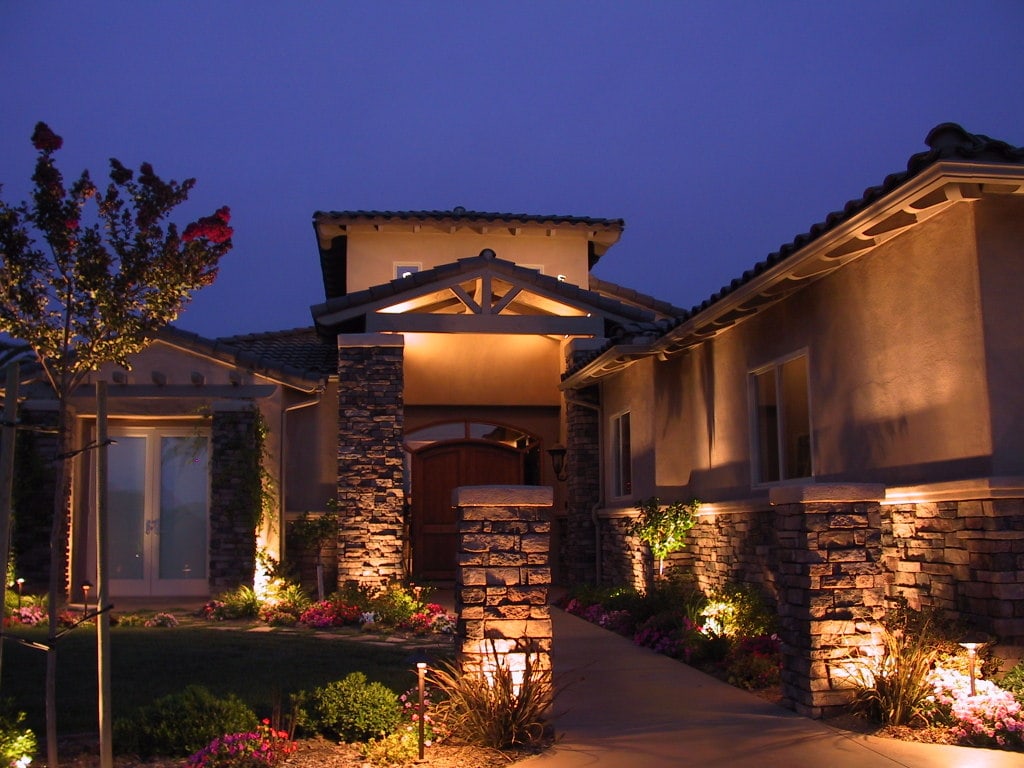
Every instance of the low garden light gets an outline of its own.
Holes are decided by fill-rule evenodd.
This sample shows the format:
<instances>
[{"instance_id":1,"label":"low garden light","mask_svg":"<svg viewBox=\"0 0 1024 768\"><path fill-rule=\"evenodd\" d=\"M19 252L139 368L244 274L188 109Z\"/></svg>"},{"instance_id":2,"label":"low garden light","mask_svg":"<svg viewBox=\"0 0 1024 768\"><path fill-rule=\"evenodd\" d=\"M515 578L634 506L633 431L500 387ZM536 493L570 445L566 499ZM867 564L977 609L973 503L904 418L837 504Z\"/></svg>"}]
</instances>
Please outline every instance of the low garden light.
<instances>
[{"instance_id":1,"label":"low garden light","mask_svg":"<svg viewBox=\"0 0 1024 768\"><path fill-rule=\"evenodd\" d=\"M976 668L977 650L988 642L988 636L981 633L972 632L965 636L959 645L968 651L969 681L970 679L970 696L976 696Z\"/></svg>"},{"instance_id":2,"label":"low garden light","mask_svg":"<svg viewBox=\"0 0 1024 768\"><path fill-rule=\"evenodd\" d=\"M25 578L20 577L16 579L16 583L18 595L18 608L21 609L23 588L25 582Z\"/></svg>"},{"instance_id":3,"label":"low garden light","mask_svg":"<svg viewBox=\"0 0 1024 768\"><path fill-rule=\"evenodd\" d=\"M416 664L418 680L418 761L424 762L425 732L425 677L427 665L426 662L421 661Z\"/></svg>"},{"instance_id":4,"label":"low garden light","mask_svg":"<svg viewBox=\"0 0 1024 768\"><path fill-rule=\"evenodd\" d=\"M89 581L85 581L82 585L83 597L83 601L85 610L88 610L89 600L89 595L93 585Z\"/></svg>"}]
</instances>

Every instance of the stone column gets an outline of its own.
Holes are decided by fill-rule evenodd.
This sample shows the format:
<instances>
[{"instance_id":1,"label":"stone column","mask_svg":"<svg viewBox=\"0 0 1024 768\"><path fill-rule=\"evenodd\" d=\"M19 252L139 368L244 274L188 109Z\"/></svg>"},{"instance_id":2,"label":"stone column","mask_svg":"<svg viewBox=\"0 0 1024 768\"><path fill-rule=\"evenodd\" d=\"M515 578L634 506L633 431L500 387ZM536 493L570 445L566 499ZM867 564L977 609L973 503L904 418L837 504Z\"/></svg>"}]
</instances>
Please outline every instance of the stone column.
<instances>
[{"instance_id":1,"label":"stone column","mask_svg":"<svg viewBox=\"0 0 1024 768\"><path fill-rule=\"evenodd\" d=\"M210 501L209 584L213 592L228 590L243 584L252 586L254 580L256 559L256 526L261 512L260 457L256 435L258 408L250 401L239 400L213 403L212 448L210 463Z\"/></svg>"},{"instance_id":2,"label":"stone column","mask_svg":"<svg viewBox=\"0 0 1024 768\"><path fill-rule=\"evenodd\" d=\"M878 647L877 620L883 616L886 581L882 560L881 518L879 501L884 495L884 485L806 485L773 488L769 496L777 515L779 619L783 661L782 690L785 703L802 715L817 718L848 703L850 689L845 687L843 659L862 649Z\"/></svg>"},{"instance_id":3,"label":"stone column","mask_svg":"<svg viewBox=\"0 0 1024 768\"><path fill-rule=\"evenodd\" d=\"M553 493L550 487L524 486L472 486L456 488L453 494L453 504L457 507L458 561L455 591L455 606L458 617L459 658L464 670L486 672L496 663L507 664L514 674L524 669L528 659L533 669L549 672L552 631L548 600L551 578L549 547Z\"/></svg>"},{"instance_id":4,"label":"stone column","mask_svg":"<svg viewBox=\"0 0 1024 768\"><path fill-rule=\"evenodd\" d=\"M404 410L403 391L404 337L392 334L339 335L338 488L339 534L338 539L338 585L349 581L377 585L404 578L402 555L404 540Z\"/></svg>"},{"instance_id":5,"label":"stone column","mask_svg":"<svg viewBox=\"0 0 1024 768\"><path fill-rule=\"evenodd\" d=\"M593 512L601 497L600 478L600 413L598 409L598 394L595 387L584 390L573 390L566 394L567 448L566 463L567 475L567 516L563 550L565 573L570 584L597 583L600 577L599 556Z\"/></svg>"}]
</instances>

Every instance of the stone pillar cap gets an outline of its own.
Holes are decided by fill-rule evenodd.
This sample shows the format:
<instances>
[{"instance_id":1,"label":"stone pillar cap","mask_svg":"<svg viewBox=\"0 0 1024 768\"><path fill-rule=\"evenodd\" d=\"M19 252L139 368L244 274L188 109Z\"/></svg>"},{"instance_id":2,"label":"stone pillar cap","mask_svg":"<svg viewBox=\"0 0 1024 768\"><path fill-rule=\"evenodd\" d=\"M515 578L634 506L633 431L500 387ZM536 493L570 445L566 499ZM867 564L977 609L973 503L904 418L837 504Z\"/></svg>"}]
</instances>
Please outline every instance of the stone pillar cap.
<instances>
[{"instance_id":1,"label":"stone pillar cap","mask_svg":"<svg viewBox=\"0 0 1024 768\"><path fill-rule=\"evenodd\" d=\"M499 485L486 485L482 486L461 486L452 490L452 505L461 507L472 506L524 506L547 507L553 505L553 489L547 486Z\"/></svg>"}]
</instances>

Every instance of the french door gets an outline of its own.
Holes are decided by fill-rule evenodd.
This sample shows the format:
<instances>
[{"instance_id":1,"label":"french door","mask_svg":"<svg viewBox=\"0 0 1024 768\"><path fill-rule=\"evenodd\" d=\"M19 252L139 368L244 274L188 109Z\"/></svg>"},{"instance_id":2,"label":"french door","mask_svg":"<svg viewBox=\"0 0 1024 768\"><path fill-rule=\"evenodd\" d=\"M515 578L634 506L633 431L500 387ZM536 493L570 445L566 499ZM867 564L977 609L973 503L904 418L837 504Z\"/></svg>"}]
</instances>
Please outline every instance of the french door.
<instances>
[{"instance_id":1,"label":"french door","mask_svg":"<svg viewBox=\"0 0 1024 768\"><path fill-rule=\"evenodd\" d=\"M188 428L125 428L110 430L110 437L117 442L108 447L108 514L110 591L114 596L175 596L206 595L209 591L207 574L209 526L209 437Z\"/></svg>"}]
</instances>

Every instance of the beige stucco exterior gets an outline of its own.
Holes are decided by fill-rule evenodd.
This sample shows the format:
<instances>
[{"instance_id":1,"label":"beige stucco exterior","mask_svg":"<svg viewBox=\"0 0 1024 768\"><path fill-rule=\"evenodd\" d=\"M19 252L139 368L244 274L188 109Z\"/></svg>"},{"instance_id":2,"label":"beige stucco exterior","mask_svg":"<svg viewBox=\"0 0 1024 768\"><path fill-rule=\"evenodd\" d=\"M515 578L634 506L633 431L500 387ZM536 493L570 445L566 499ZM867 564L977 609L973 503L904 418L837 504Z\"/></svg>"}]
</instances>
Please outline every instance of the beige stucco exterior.
<instances>
[{"instance_id":1,"label":"beige stucco exterior","mask_svg":"<svg viewBox=\"0 0 1024 768\"><path fill-rule=\"evenodd\" d=\"M1021 245L1024 240L1024 198L991 196L953 205L774 304L705 340L666 357L646 356L600 383L606 423L623 409L632 411L634 490L632 502L654 494L665 496L692 495L707 501L765 497L768 484L757 484L751 466L753 451L751 374L764 366L800 353L808 356L813 482L881 482L891 486L919 485L981 477L1024 474L1021 430L1022 352L1019 291L1024 273ZM609 508L623 503L609 498Z\"/></svg>"}]
</instances>

